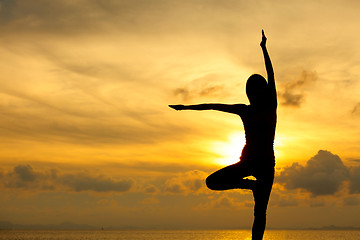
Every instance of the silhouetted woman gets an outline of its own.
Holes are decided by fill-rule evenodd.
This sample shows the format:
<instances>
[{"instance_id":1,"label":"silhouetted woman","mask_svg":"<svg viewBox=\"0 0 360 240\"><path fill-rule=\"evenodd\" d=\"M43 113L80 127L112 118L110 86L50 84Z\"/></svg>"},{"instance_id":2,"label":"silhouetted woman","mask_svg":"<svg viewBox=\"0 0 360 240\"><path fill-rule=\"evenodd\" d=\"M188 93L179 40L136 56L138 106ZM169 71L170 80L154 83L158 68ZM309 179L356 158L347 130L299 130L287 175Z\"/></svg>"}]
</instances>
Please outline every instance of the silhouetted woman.
<instances>
[{"instance_id":1,"label":"silhouetted woman","mask_svg":"<svg viewBox=\"0 0 360 240\"><path fill-rule=\"evenodd\" d=\"M266 224L266 212L274 178L274 172L275 160L273 147L277 117L276 113L277 105L277 96L275 84L273 68L266 47L266 43L267 39L262 30L262 40L260 44L264 57L268 80L267 82L261 75L255 74L249 77L246 84L246 93L251 105L239 104L216 104L180 105L168 105L172 108L178 110L216 110L235 114L239 115L242 120L245 131L246 143L243 149L239 162L235 164L228 166L213 173L205 180L208 187L213 190L222 190L235 189L239 188L252 190L255 202L254 213L254 220L252 230L252 240L262 240ZM243 179L248 176L254 176L256 180Z\"/></svg>"}]
</instances>

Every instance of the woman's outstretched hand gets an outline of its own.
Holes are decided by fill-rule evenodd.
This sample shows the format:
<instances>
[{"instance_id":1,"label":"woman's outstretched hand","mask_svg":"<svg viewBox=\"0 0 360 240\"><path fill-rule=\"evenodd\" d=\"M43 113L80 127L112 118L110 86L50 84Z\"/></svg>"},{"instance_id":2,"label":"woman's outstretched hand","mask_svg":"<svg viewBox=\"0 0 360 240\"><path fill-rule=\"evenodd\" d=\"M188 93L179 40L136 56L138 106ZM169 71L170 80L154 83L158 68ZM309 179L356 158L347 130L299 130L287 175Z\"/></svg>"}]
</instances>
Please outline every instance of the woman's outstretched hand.
<instances>
[{"instance_id":1,"label":"woman's outstretched hand","mask_svg":"<svg viewBox=\"0 0 360 240\"><path fill-rule=\"evenodd\" d=\"M184 108L185 110L184 105L169 105L169 107L174 109L177 110L184 110Z\"/></svg>"},{"instance_id":2,"label":"woman's outstretched hand","mask_svg":"<svg viewBox=\"0 0 360 240\"><path fill-rule=\"evenodd\" d=\"M267 39L264 33L264 30L262 30L262 40L260 44L261 47L266 47L266 43Z\"/></svg>"}]
</instances>

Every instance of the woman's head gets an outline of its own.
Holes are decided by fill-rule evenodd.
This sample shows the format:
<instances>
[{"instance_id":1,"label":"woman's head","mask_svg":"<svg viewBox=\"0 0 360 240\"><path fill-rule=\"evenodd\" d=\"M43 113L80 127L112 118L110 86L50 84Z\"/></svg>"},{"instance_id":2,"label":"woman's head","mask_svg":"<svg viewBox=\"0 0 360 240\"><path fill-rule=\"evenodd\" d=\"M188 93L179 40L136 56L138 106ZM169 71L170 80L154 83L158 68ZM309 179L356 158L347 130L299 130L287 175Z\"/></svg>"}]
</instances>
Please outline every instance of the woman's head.
<instances>
[{"instance_id":1,"label":"woman's head","mask_svg":"<svg viewBox=\"0 0 360 240\"><path fill-rule=\"evenodd\" d=\"M267 82L264 77L258 74L252 74L248 79L246 85L246 93L250 102L250 104L256 104L261 101L265 97L267 89Z\"/></svg>"}]
</instances>

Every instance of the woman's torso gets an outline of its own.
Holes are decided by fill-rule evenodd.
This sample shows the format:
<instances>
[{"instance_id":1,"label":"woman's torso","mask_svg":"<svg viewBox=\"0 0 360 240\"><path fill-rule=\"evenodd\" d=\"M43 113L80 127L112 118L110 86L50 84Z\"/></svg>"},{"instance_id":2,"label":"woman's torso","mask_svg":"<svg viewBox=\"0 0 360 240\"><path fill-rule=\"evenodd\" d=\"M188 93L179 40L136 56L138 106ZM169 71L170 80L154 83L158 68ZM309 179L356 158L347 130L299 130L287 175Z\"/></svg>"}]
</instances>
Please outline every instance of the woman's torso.
<instances>
[{"instance_id":1,"label":"woman's torso","mask_svg":"<svg viewBox=\"0 0 360 240\"><path fill-rule=\"evenodd\" d=\"M248 105L245 109L240 116L243 122L244 127L245 131L246 143L242 152L240 159L243 161L251 161L252 164L258 164L258 163L267 165L269 164L273 166L275 164L274 151L273 144L274 146L275 131L277 118L276 113L276 108L272 108L269 106L255 107Z\"/></svg>"}]
</instances>

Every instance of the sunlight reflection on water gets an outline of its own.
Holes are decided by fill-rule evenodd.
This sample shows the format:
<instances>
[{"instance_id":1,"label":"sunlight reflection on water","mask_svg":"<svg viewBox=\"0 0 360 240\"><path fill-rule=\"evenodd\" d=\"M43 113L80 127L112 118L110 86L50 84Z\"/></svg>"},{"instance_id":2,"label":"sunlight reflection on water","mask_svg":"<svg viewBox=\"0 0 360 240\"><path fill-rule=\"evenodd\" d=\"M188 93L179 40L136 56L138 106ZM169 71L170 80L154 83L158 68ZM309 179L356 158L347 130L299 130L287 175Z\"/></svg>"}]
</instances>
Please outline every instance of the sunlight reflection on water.
<instances>
[{"instance_id":1,"label":"sunlight reflection on water","mask_svg":"<svg viewBox=\"0 0 360 240\"><path fill-rule=\"evenodd\" d=\"M31 230L19 231L21 230L14 230L10 231L0 231L0 240L62 240L66 239L77 240L99 240L103 239L116 240L216 240L251 240L251 231L247 230L206 230L202 231L198 230L194 231L189 230L185 231L176 230L174 231L167 230L167 231L154 230L148 231L106 231L68 231L64 230L56 231L49 230L45 231ZM264 237L264 240L342 240L360 240L360 231L314 231L286 230L267 230Z\"/></svg>"}]
</instances>

